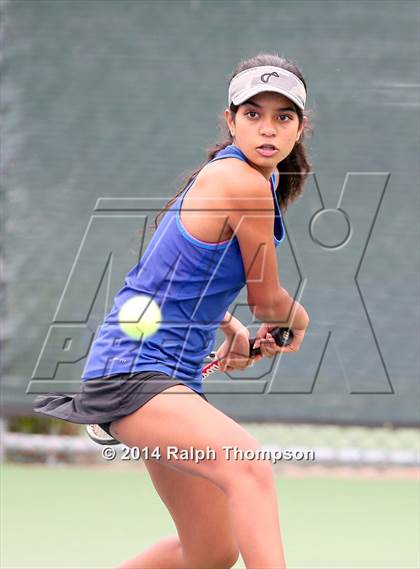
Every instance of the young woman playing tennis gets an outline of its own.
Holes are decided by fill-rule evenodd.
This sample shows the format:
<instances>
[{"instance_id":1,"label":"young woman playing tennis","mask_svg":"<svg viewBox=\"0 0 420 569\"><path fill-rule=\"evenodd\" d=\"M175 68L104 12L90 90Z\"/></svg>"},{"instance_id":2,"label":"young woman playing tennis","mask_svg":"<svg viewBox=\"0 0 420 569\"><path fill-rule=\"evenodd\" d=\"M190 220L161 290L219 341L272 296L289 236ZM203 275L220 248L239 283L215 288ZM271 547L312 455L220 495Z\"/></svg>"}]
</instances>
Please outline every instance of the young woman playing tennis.
<instances>
[{"instance_id":1,"label":"young woman playing tennis","mask_svg":"<svg viewBox=\"0 0 420 569\"><path fill-rule=\"evenodd\" d=\"M309 322L306 311L282 288L279 278L275 248L285 235L281 213L301 192L309 168L303 145L306 86L298 67L277 55L261 54L238 65L229 82L228 107L224 113L229 136L209 152L208 162L192 174L188 182L157 217L157 228L140 262L128 274L94 342L82 377L84 386L77 396L44 396L37 401L37 411L78 423L97 423L125 445L160 449L161 459L144 460L155 487L174 520L178 535L165 539L120 565L120 569L192 569L231 568L241 553L247 569L282 569L285 565L271 463L261 460L250 461L228 460L222 448L228 445L245 450L258 450L258 442L238 424L210 404L204 396L201 379L202 361L212 348L218 326L226 336L216 355L223 371L246 368L256 360L249 357L249 331L226 310L245 285L249 306L255 317L262 322L256 338L263 357L298 350ZM140 342L122 334L116 314L127 299L141 293L150 296L159 304L163 318L158 332ZM213 449L217 457L199 462L176 459L164 451L170 446L181 449ZM278 348L269 332L277 326L290 327L294 336L290 347Z\"/></svg>"}]
</instances>

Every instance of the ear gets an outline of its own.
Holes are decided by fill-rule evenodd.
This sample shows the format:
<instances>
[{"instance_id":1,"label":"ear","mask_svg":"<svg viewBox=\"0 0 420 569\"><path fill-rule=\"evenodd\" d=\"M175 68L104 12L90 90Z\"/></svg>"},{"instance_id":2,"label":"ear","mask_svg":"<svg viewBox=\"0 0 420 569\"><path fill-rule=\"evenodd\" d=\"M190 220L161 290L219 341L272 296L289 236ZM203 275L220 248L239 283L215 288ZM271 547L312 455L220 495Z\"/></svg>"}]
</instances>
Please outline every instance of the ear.
<instances>
[{"instance_id":1,"label":"ear","mask_svg":"<svg viewBox=\"0 0 420 569\"><path fill-rule=\"evenodd\" d=\"M224 113L224 117L226 121L227 127L230 132L232 136L234 136L235 130L235 126L234 121L232 117L231 113L229 109L225 109Z\"/></svg>"},{"instance_id":2,"label":"ear","mask_svg":"<svg viewBox=\"0 0 420 569\"><path fill-rule=\"evenodd\" d=\"M305 116L304 116L301 124L297 133L296 138L296 142L298 142L305 127L306 127L308 120L309 119Z\"/></svg>"}]
</instances>

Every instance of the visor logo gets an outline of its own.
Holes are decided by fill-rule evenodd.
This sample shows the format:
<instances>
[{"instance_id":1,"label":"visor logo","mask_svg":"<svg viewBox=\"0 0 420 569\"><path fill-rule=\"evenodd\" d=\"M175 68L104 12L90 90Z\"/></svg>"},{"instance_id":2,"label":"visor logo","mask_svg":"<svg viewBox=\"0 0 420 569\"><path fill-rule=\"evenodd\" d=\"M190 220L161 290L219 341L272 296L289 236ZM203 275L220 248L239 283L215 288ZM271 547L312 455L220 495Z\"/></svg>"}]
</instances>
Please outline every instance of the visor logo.
<instances>
[{"instance_id":1,"label":"visor logo","mask_svg":"<svg viewBox=\"0 0 420 569\"><path fill-rule=\"evenodd\" d=\"M260 78L263 83L268 83L270 78L270 77L274 76L278 78L279 78L279 74L276 72L272 72L270 73L266 73L260 76L262 77Z\"/></svg>"}]
</instances>

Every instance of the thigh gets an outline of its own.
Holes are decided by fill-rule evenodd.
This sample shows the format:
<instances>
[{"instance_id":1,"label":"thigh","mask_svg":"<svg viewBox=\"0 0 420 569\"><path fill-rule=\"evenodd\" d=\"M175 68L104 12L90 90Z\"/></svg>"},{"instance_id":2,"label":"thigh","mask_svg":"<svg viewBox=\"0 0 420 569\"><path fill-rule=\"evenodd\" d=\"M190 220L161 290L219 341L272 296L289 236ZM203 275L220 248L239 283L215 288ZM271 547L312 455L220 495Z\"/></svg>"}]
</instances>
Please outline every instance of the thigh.
<instances>
[{"instance_id":1,"label":"thigh","mask_svg":"<svg viewBox=\"0 0 420 569\"><path fill-rule=\"evenodd\" d=\"M166 506L174 521L183 550L189 565L196 567L203 567L203 563L207 563L206 567L213 566L225 566L222 561L234 564L239 554L238 548L234 534L230 510L226 494L214 484L204 478L185 473L149 459L145 463L157 492Z\"/></svg>"},{"instance_id":2,"label":"thigh","mask_svg":"<svg viewBox=\"0 0 420 569\"><path fill-rule=\"evenodd\" d=\"M233 460L226 452L226 447L234 447L244 450L257 450L258 442L238 424L184 385L178 385L167 389L154 397L142 407L133 413L112 423L111 430L115 437L126 445L153 448L157 446L161 452L160 464L166 464L186 473L202 476L215 483L224 491L240 471L254 471L258 461ZM207 453L209 449L215 453L213 458L205 460L187 460L168 454L168 447L173 447L179 450L190 449ZM264 467L260 464L259 469Z\"/></svg>"}]
</instances>

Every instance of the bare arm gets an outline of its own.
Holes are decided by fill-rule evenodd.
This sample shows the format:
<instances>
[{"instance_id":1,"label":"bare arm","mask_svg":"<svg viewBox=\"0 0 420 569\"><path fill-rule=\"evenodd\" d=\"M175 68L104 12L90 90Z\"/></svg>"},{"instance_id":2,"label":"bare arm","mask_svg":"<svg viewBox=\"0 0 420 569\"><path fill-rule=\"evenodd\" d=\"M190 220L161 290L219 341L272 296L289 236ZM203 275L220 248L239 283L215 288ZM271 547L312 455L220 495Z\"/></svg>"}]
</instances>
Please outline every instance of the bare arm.
<instances>
[{"instance_id":1,"label":"bare arm","mask_svg":"<svg viewBox=\"0 0 420 569\"><path fill-rule=\"evenodd\" d=\"M226 313L223 320L220 325L220 329L221 329L225 336L233 336L240 330L244 328L243 324L235 317L228 312Z\"/></svg>"},{"instance_id":2,"label":"bare arm","mask_svg":"<svg viewBox=\"0 0 420 569\"><path fill-rule=\"evenodd\" d=\"M309 319L305 309L291 297L281 285L279 276L273 236L274 224L274 205L269 182L256 172L256 176L244 175L235 180L235 185L230 187L228 192L229 200L229 225L237 237L240 247L246 275L248 303L256 318L276 326L286 326L298 330L306 329Z\"/></svg>"}]
</instances>

